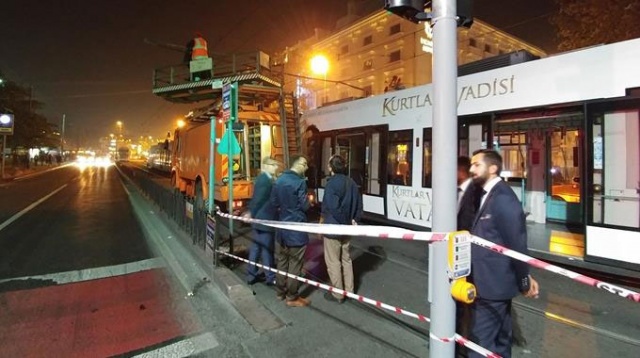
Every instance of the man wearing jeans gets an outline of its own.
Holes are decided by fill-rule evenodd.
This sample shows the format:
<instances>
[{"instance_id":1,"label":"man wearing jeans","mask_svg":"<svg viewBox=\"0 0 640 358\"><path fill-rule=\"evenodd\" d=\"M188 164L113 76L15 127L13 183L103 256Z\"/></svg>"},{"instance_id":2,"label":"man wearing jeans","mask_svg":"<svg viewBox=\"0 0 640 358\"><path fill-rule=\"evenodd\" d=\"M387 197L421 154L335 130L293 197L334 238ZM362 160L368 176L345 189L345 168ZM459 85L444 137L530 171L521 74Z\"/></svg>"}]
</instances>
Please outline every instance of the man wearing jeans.
<instances>
[{"instance_id":1,"label":"man wearing jeans","mask_svg":"<svg viewBox=\"0 0 640 358\"><path fill-rule=\"evenodd\" d=\"M270 220L274 219L274 213L269 202L274 179L278 166L278 162L274 159L270 157L265 157L262 162L262 171L255 181L253 197L249 205L249 216L257 219ZM263 265L274 268L274 228L259 224L252 224L253 228L253 236L254 240L249 251L249 261L256 262L260 259ZM254 265L248 265L247 278L247 283L251 285L261 280L261 278L258 274L258 267ZM275 281L275 273L271 271L265 270L266 281L267 285L273 285Z\"/></svg>"}]
</instances>

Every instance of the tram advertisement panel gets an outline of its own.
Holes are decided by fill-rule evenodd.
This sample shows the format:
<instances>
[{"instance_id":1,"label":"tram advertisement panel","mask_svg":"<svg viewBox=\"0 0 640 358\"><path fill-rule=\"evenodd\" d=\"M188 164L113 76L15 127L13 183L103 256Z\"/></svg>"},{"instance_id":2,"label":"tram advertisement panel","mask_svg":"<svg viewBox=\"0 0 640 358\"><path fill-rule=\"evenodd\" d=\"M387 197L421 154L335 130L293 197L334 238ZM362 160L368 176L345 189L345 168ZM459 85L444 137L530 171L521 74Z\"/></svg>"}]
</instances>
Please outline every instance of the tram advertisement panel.
<instances>
[{"instance_id":1,"label":"tram advertisement panel","mask_svg":"<svg viewBox=\"0 0 640 358\"><path fill-rule=\"evenodd\" d=\"M432 227L432 189L426 188L417 188L394 185L387 185L387 211L389 219L425 227Z\"/></svg>"}]
</instances>

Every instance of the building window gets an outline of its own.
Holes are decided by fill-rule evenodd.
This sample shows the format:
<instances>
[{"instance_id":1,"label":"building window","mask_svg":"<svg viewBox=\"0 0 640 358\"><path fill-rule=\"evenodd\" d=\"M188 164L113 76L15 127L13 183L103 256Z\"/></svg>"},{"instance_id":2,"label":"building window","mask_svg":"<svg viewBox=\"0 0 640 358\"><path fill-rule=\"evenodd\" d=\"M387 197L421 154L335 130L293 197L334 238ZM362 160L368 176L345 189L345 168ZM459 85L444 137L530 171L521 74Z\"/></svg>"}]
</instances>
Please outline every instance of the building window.
<instances>
[{"instance_id":1,"label":"building window","mask_svg":"<svg viewBox=\"0 0 640 358\"><path fill-rule=\"evenodd\" d=\"M369 36L364 37L363 42L363 46L366 46L372 43L373 42L372 35L367 35Z\"/></svg>"},{"instance_id":2,"label":"building window","mask_svg":"<svg viewBox=\"0 0 640 358\"><path fill-rule=\"evenodd\" d=\"M388 158L387 169L388 183L392 185L398 185L411 186L412 176L412 168L411 164L412 158L412 130L404 130L400 131L389 131L389 137Z\"/></svg>"},{"instance_id":3,"label":"building window","mask_svg":"<svg viewBox=\"0 0 640 358\"><path fill-rule=\"evenodd\" d=\"M389 35L393 35L401 32L401 28L400 24L396 24L392 26L391 26L389 31Z\"/></svg>"},{"instance_id":4,"label":"building window","mask_svg":"<svg viewBox=\"0 0 640 358\"><path fill-rule=\"evenodd\" d=\"M477 43L475 39L471 38L470 40L469 38L469 46L472 47L477 47Z\"/></svg>"},{"instance_id":5,"label":"building window","mask_svg":"<svg viewBox=\"0 0 640 358\"><path fill-rule=\"evenodd\" d=\"M365 60L363 64L363 70L371 70L373 67L373 60L371 59L367 59L369 60Z\"/></svg>"},{"instance_id":6,"label":"building window","mask_svg":"<svg viewBox=\"0 0 640 358\"><path fill-rule=\"evenodd\" d=\"M344 55L348 53L349 51L349 49L348 45L345 45L341 47L340 51L340 55Z\"/></svg>"},{"instance_id":7,"label":"building window","mask_svg":"<svg viewBox=\"0 0 640 358\"><path fill-rule=\"evenodd\" d=\"M395 62L400 60L401 58L401 52L402 51L398 50L391 53L390 52L389 58L389 62Z\"/></svg>"},{"instance_id":8,"label":"building window","mask_svg":"<svg viewBox=\"0 0 640 358\"><path fill-rule=\"evenodd\" d=\"M484 51L487 52L491 53L492 51L492 49L490 45L489 44L485 44L484 47Z\"/></svg>"}]
</instances>

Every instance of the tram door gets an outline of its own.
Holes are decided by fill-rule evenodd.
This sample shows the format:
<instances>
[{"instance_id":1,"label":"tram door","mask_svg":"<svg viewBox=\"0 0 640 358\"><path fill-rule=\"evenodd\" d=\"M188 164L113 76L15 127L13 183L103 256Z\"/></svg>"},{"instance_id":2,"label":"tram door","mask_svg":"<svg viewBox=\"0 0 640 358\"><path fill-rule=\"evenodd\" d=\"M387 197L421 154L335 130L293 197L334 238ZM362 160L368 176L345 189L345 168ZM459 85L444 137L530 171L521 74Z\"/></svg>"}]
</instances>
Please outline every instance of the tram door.
<instances>
[{"instance_id":1,"label":"tram door","mask_svg":"<svg viewBox=\"0 0 640 358\"><path fill-rule=\"evenodd\" d=\"M364 131L336 134L336 148L335 153L339 154L346 159L348 166L348 170L347 175L351 177L361 189L363 194L378 195L382 195L382 188L380 176L380 166L382 153L381 148L382 139L380 130L377 128L368 128Z\"/></svg>"},{"instance_id":2,"label":"tram door","mask_svg":"<svg viewBox=\"0 0 640 358\"><path fill-rule=\"evenodd\" d=\"M548 220L552 221L574 223L582 222L582 205L580 185L581 162L580 157L581 150L580 130L576 128L569 128L561 127L547 133L546 148L547 157L546 194L546 215Z\"/></svg>"},{"instance_id":3,"label":"tram door","mask_svg":"<svg viewBox=\"0 0 640 358\"><path fill-rule=\"evenodd\" d=\"M367 184L365 180L366 172L366 138L364 133L348 133L346 134L339 134L336 138L336 153L342 156L347 162L347 175L352 178L360 188L366 191Z\"/></svg>"}]
</instances>

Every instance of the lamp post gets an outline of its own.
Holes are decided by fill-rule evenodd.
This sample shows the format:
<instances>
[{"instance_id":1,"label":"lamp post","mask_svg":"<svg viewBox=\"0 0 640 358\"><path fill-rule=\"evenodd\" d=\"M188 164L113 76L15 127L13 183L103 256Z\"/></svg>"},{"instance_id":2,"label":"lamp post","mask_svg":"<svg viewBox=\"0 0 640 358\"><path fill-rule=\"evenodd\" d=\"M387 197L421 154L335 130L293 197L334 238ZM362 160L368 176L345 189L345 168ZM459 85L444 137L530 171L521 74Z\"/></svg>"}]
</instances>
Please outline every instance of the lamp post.
<instances>
[{"instance_id":1,"label":"lamp post","mask_svg":"<svg viewBox=\"0 0 640 358\"><path fill-rule=\"evenodd\" d=\"M327 75L329 68L329 63L327 57L321 54L318 54L311 58L310 63L311 69L313 73L318 75L322 75L324 79L323 86L323 94L325 98L328 97L326 92ZM325 102L323 99L323 104Z\"/></svg>"},{"instance_id":2,"label":"lamp post","mask_svg":"<svg viewBox=\"0 0 640 358\"><path fill-rule=\"evenodd\" d=\"M118 156L120 156L119 146L118 142L120 141L124 141L123 135L122 134L123 126L123 122L121 121L116 121L116 126L118 130L118 134L116 138L116 147L115 149L116 153L115 153L118 160L122 159Z\"/></svg>"}]
</instances>

